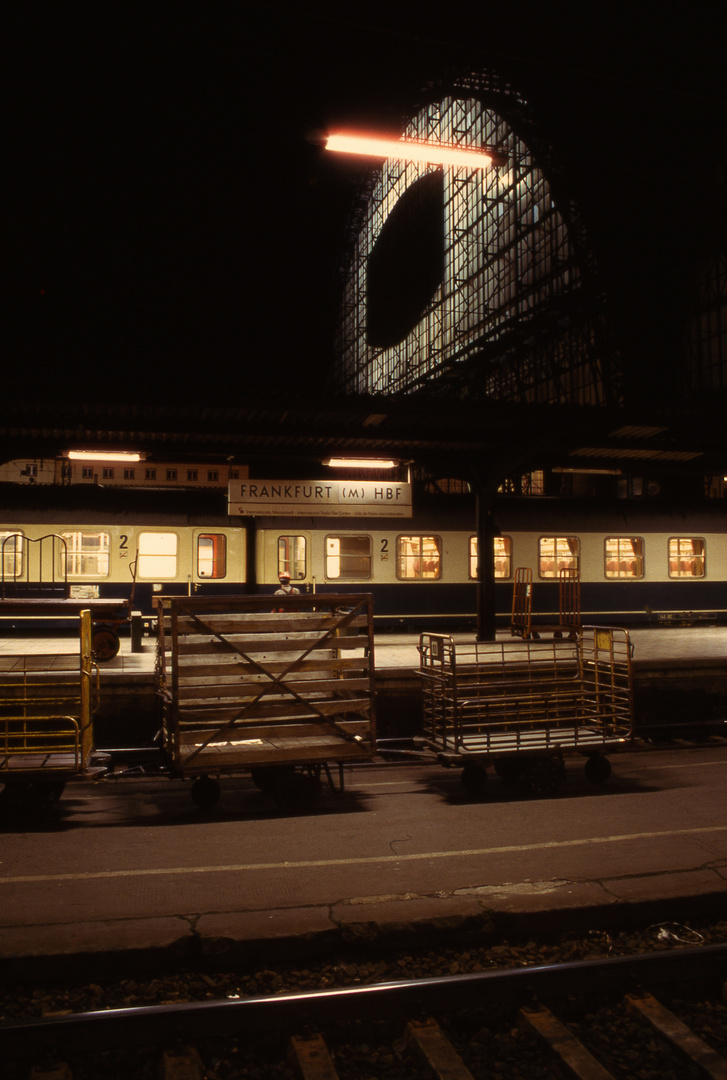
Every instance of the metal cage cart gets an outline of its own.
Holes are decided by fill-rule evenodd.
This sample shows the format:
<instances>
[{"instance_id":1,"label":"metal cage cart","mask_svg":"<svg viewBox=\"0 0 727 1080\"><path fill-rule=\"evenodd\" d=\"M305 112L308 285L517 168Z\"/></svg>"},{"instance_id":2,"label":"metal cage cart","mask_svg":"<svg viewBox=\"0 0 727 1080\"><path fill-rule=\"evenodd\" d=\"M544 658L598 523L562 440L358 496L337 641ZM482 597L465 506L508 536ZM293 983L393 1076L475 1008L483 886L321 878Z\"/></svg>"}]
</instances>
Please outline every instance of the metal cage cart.
<instances>
[{"instance_id":1,"label":"metal cage cart","mask_svg":"<svg viewBox=\"0 0 727 1080\"><path fill-rule=\"evenodd\" d=\"M218 777L249 772L255 783L285 809L303 809L316 799L322 771L333 788L330 763L339 765L339 785L343 787L343 765L372 758L375 750L373 607L370 595L308 594L291 597L162 597L158 599L159 625L157 668L159 690L163 700L163 744L174 775L193 780L192 797L199 806L212 807L220 796Z\"/></svg>"},{"instance_id":2,"label":"metal cage cart","mask_svg":"<svg viewBox=\"0 0 727 1080\"><path fill-rule=\"evenodd\" d=\"M0 806L47 806L59 798L68 780L88 778L106 772L109 757L94 750L93 717L99 703L99 685L98 668L92 657L92 629L90 612L84 609L79 616L79 652L67 655L32 655L0 657L0 784L5 785L0 795Z\"/></svg>"},{"instance_id":3,"label":"metal cage cart","mask_svg":"<svg viewBox=\"0 0 727 1080\"><path fill-rule=\"evenodd\" d=\"M564 753L584 754L586 775L594 784L606 781L612 769L604 751L627 748L633 740L631 654L628 632L617 628L585 627L577 639L533 640L456 644L450 636L428 633L420 635L420 675L423 685L424 743L445 766L463 766L462 781L471 792L482 792L490 763L504 779L523 779L532 791L542 795L556 791L565 780Z\"/></svg>"}]
</instances>

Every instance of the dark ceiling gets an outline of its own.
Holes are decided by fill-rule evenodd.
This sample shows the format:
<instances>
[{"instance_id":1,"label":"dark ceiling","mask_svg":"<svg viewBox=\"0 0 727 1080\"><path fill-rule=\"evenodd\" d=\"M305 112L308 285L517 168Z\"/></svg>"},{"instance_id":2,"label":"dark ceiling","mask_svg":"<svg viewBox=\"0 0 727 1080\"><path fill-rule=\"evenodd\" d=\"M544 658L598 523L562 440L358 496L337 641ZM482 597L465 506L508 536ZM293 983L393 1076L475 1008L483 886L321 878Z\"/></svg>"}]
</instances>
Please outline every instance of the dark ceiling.
<instances>
[{"instance_id":1,"label":"dark ceiling","mask_svg":"<svg viewBox=\"0 0 727 1080\"><path fill-rule=\"evenodd\" d=\"M268 399L250 400L236 407L183 406L159 404L21 403L5 402L0 410L0 454L4 460L60 454L70 449L135 449L157 460L178 461L231 460L251 466L251 476L307 474L329 455L384 456L417 463L430 475L471 477L473 471L497 479L538 468L585 470L618 469L635 474L672 472L701 475L727 475L727 442L723 434L723 412L716 404L712 416L706 411L642 411L632 415L623 410L462 402L422 395L399 400L385 397L310 399L295 398L285 405Z\"/></svg>"},{"instance_id":2,"label":"dark ceiling","mask_svg":"<svg viewBox=\"0 0 727 1080\"><path fill-rule=\"evenodd\" d=\"M73 448L137 449L160 460L234 459L268 475L311 467L330 453L382 454L419 462L436 475L467 473L474 466L495 476L538 467L652 469L727 476L723 412L715 403L691 409L650 405L663 386L676 386L683 354L680 300L693 249L711 245L724 223L723 157L727 114L723 46L713 10L693 5L672 20L632 5L626 27L605 2L583 6L458 4L446 10L396 3L380 13L312 4L161 9L90 6L79 20L62 7L42 13L21 4L8 31L16 59L9 100L7 274L3 296L9 317L0 404L0 455L4 460L52 455ZM425 395L404 399L331 399L321 392L329 370L346 227L368 166L326 157L310 134L342 125L396 128L401 118L446 71L496 70L522 91L558 152L588 225L607 291L614 330L628 366L632 406L623 412L478 403Z\"/></svg>"}]
</instances>

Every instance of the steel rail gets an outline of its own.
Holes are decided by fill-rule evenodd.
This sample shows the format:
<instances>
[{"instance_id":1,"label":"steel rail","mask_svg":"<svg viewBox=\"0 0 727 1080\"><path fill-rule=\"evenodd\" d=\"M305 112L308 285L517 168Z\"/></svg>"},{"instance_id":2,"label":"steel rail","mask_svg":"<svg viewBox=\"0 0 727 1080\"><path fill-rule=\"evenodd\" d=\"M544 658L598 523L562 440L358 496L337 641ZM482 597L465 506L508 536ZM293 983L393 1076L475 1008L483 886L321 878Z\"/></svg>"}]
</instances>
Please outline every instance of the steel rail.
<instances>
[{"instance_id":1,"label":"steel rail","mask_svg":"<svg viewBox=\"0 0 727 1080\"><path fill-rule=\"evenodd\" d=\"M122 1049L131 1045L173 1044L211 1038L228 1038L262 1031L404 1015L409 1018L423 1012L461 1010L508 1004L525 1005L532 1001L618 989L622 991L648 985L727 977L727 943L602 959L391 982L308 992L245 998L114 1009L0 1023L0 1060L35 1057L47 1050L63 1055Z\"/></svg>"}]
</instances>

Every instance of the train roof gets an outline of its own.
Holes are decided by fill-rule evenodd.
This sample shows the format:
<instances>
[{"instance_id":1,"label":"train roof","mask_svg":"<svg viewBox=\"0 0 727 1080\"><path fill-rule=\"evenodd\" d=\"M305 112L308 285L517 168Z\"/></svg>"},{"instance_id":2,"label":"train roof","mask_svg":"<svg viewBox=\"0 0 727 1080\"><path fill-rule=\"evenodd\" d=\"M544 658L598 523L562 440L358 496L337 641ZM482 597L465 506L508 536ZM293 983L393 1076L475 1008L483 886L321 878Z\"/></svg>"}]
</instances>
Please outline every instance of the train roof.
<instances>
[{"instance_id":1,"label":"train roof","mask_svg":"<svg viewBox=\"0 0 727 1080\"><path fill-rule=\"evenodd\" d=\"M69 485L0 483L0 523L84 521L99 523L123 520L140 525L165 520L168 524L241 525L245 522L228 516L226 492L208 489L133 489L90 484ZM499 496L494 501L495 526L501 531L533 531L560 536L564 531L617 533L656 530L727 531L727 500L717 499L686 502L657 497L642 499L615 499ZM308 517L300 521L301 528L337 528L344 531L376 528L458 530L476 530L475 499L470 495L431 495L414 491L414 516L410 519ZM264 518L265 525L287 519Z\"/></svg>"},{"instance_id":2,"label":"train roof","mask_svg":"<svg viewBox=\"0 0 727 1080\"><path fill-rule=\"evenodd\" d=\"M189 490L111 488L96 484L62 485L49 484L36 485L0 483L0 519L61 520L65 514L70 518L86 516L94 520L125 518L137 518L141 521L158 519L161 515L187 522L199 519L227 519L227 497L225 492L209 490Z\"/></svg>"}]
</instances>

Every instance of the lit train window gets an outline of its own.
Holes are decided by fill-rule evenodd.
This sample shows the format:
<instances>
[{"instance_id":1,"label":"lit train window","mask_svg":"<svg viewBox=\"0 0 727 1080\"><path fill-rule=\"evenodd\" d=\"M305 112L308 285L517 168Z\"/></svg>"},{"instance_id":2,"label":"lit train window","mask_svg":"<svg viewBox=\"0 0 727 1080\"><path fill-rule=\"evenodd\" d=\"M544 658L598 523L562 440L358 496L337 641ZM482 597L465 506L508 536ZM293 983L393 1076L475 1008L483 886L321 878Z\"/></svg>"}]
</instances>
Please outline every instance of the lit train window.
<instances>
[{"instance_id":1,"label":"lit train window","mask_svg":"<svg viewBox=\"0 0 727 1080\"><path fill-rule=\"evenodd\" d=\"M63 560L65 555L66 563L65 572L69 578L88 578L105 577L109 575L109 532L93 530L66 531L61 534L66 542L66 550L59 553L61 575L64 573Z\"/></svg>"},{"instance_id":2,"label":"lit train window","mask_svg":"<svg viewBox=\"0 0 727 1080\"><path fill-rule=\"evenodd\" d=\"M199 534L197 538L197 575L201 578L218 579L226 576L226 536L222 534L207 533L209 534Z\"/></svg>"},{"instance_id":3,"label":"lit train window","mask_svg":"<svg viewBox=\"0 0 727 1080\"><path fill-rule=\"evenodd\" d=\"M145 579L166 578L174 578L177 573L177 535L169 532L141 532L138 539L138 576Z\"/></svg>"},{"instance_id":4,"label":"lit train window","mask_svg":"<svg viewBox=\"0 0 727 1080\"><path fill-rule=\"evenodd\" d=\"M2 576L4 581L12 580L22 575L23 571L23 534L16 532L2 531L0 535L0 542L2 553Z\"/></svg>"},{"instance_id":5,"label":"lit train window","mask_svg":"<svg viewBox=\"0 0 727 1080\"><path fill-rule=\"evenodd\" d=\"M605 541L604 552L605 563L604 568L606 577L610 579L617 578L641 578L644 574L644 542L642 538L624 537L607 537Z\"/></svg>"},{"instance_id":6,"label":"lit train window","mask_svg":"<svg viewBox=\"0 0 727 1080\"><path fill-rule=\"evenodd\" d=\"M301 535L283 535L278 537L278 576L284 571L290 574L292 581L305 579L307 571L306 562L306 537Z\"/></svg>"},{"instance_id":7,"label":"lit train window","mask_svg":"<svg viewBox=\"0 0 727 1080\"><path fill-rule=\"evenodd\" d=\"M704 539L692 537L671 537L668 542L669 577L676 578L700 578L705 576L706 554Z\"/></svg>"},{"instance_id":8,"label":"lit train window","mask_svg":"<svg viewBox=\"0 0 727 1080\"><path fill-rule=\"evenodd\" d=\"M403 535L397 537L397 549L396 556L397 578L404 580L425 580L438 579L441 575L441 539L436 536L421 536Z\"/></svg>"},{"instance_id":9,"label":"lit train window","mask_svg":"<svg viewBox=\"0 0 727 1080\"><path fill-rule=\"evenodd\" d=\"M494 537L494 568L495 578L509 578L512 574L512 540L510 536ZM478 560L477 553L477 536L471 536L469 542L469 577L473 580L477 579Z\"/></svg>"},{"instance_id":10,"label":"lit train window","mask_svg":"<svg viewBox=\"0 0 727 1080\"><path fill-rule=\"evenodd\" d=\"M539 542L539 554L538 559L539 577L544 578L557 578L561 569L579 569L579 539L575 537L540 537Z\"/></svg>"},{"instance_id":11,"label":"lit train window","mask_svg":"<svg viewBox=\"0 0 727 1080\"><path fill-rule=\"evenodd\" d=\"M371 578L372 550L371 536L361 536L341 535L339 536L327 536L325 541L326 561L325 567L326 577L333 579L342 578L360 580L365 580Z\"/></svg>"}]
</instances>

